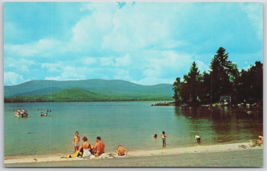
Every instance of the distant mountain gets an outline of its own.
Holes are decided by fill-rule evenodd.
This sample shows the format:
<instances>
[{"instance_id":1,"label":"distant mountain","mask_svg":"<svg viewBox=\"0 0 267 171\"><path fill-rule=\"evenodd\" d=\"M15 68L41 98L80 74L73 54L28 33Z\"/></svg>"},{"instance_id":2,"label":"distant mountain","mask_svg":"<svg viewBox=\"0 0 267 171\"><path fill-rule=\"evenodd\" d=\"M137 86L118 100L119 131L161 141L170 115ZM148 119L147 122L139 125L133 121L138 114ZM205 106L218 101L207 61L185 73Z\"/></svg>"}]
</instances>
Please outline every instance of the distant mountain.
<instances>
[{"instance_id":1,"label":"distant mountain","mask_svg":"<svg viewBox=\"0 0 267 171\"><path fill-rule=\"evenodd\" d=\"M170 100L170 97L165 95L142 94L134 93L127 93L122 96L118 95L118 96L99 94L101 93L96 93L88 91L83 89L77 88L69 88L71 89L67 89L56 92L45 94L38 95L24 96L17 97L5 98L5 102L80 102L101 101L134 101L155 100Z\"/></svg>"},{"instance_id":2,"label":"distant mountain","mask_svg":"<svg viewBox=\"0 0 267 171\"><path fill-rule=\"evenodd\" d=\"M48 80L30 81L19 85L11 86L4 86L4 92L5 102L9 101L12 97L13 101L15 96L17 100L25 99L22 101L28 101L27 100L32 101L38 97L40 101L40 98L45 101L62 101L58 97L62 96L66 97L67 101L91 101L130 100L172 100L172 95L173 93L171 84L161 84L150 86L141 85L132 83L127 81L117 80L107 80L94 79L90 80L68 81L56 81ZM75 96L78 100L73 99ZM50 99L53 97L54 99Z\"/></svg>"},{"instance_id":3,"label":"distant mountain","mask_svg":"<svg viewBox=\"0 0 267 171\"><path fill-rule=\"evenodd\" d=\"M17 96L23 96L36 95L45 94L55 92L62 90L61 88L55 87L51 87L47 88L39 89L35 90L26 92L23 92L11 95L14 97Z\"/></svg>"}]
</instances>

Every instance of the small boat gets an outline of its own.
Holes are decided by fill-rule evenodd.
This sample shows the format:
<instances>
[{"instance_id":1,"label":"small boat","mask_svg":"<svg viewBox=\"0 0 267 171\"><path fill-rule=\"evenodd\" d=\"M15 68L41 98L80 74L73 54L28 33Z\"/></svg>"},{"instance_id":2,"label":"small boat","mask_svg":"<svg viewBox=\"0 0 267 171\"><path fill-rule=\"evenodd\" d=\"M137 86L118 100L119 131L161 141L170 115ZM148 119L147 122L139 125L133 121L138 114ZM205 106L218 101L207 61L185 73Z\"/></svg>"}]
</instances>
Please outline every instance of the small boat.
<instances>
[{"instance_id":1,"label":"small boat","mask_svg":"<svg viewBox=\"0 0 267 171\"><path fill-rule=\"evenodd\" d=\"M21 118L23 118L28 117L28 113L27 116L23 116L24 114L25 113L21 114L18 112L14 112L15 116Z\"/></svg>"}]
</instances>

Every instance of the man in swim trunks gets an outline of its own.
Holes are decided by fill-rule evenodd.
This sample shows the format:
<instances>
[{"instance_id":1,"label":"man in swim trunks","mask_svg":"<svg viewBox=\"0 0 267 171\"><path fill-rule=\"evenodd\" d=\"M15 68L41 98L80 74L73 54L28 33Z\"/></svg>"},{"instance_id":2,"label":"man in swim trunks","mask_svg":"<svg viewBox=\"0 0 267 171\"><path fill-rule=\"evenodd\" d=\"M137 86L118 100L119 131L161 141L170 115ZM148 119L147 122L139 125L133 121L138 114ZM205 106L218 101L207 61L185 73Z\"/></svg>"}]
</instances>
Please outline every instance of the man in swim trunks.
<instances>
[{"instance_id":1,"label":"man in swim trunks","mask_svg":"<svg viewBox=\"0 0 267 171\"><path fill-rule=\"evenodd\" d=\"M98 136L96 139L96 143L97 142L93 148L93 153L94 151L95 156L99 156L104 153L105 144L101 141L101 137Z\"/></svg>"},{"instance_id":2,"label":"man in swim trunks","mask_svg":"<svg viewBox=\"0 0 267 171\"><path fill-rule=\"evenodd\" d=\"M79 143L80 139L78 131L76 131L75 134L75 136L74 136L72 144L74 144L74 152L75 154L76 150L78 150L79 148Z\"/></svg>"},{"instance_id":3,"label":"man in swim trunks","mask_svg":"<svg viewBox=\"0 0 267 171\"><path fill-rule=\"evenodd\" d=\"M118 145L118 150L115 152L120 156L127 155L127 151L128 153L127 149L124 148L120 145Z\"/></svg>"}]
</instances>

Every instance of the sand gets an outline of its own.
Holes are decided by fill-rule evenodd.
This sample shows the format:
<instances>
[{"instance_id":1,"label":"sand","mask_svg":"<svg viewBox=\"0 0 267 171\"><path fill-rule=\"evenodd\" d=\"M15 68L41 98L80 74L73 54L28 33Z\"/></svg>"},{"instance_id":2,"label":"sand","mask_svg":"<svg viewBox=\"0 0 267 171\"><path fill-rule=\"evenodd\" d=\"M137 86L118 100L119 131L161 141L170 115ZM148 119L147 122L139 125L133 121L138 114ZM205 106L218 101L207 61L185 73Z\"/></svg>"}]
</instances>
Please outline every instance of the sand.
<instances>
[{"instance_id":1,"label":"sand","mask_svg":"<svg viewBox=\"0 0 267 171\"><path fill-rule=\"evenodd\" d=\"M111 160L115 158L117 159L122 158L133 158L155 156L165 156L186 154L199 153L201 154L210 153L226 152L231 151L240 151L256 149L263 149L263 145L262 147L250 147L249 145L249 141L244 143L220 144L216 145L198 145L190 147L178 148L168 148L168 147L160 149L150 150L139 150L129 151L127 156L116 156L114 152L106 152L103 156ZM72 158L68 159L64 158L59 158L63 155L61 154L54 154L54 155L32 156L27 156L5 157L4 160L4 164L7 165L18 164L29 163L27 164L34 163L55 162L64 162L79 161L90 160L87 158ZM95 159L91 159L94 160L103 160L103 158L97 158Z\"/></svg>"},{"instance_id":2,"label":"sand","mask_svg":"<svg viewBox=\"0 0 267 171\"><path fill-rule=\"evenodd\" d=\"M140 157L130 157L110 159L96 160L79 160L68 162L69 161L53 162L46 162L11 164L6 164L5 167L45 167L49 167L49 169L59 167L65 167L58 170L66 170L66 167L84 167L88 168L97 167L109 167L107 168L116 167L136 167L134 168L140 167L144 168L145 167L214 167L212 168L219 167L263 167L263 148L253 148L245 150L241 150L222 152L198 153L190 153L171 155L148 156Z\"/></svg>"}]
</instances>

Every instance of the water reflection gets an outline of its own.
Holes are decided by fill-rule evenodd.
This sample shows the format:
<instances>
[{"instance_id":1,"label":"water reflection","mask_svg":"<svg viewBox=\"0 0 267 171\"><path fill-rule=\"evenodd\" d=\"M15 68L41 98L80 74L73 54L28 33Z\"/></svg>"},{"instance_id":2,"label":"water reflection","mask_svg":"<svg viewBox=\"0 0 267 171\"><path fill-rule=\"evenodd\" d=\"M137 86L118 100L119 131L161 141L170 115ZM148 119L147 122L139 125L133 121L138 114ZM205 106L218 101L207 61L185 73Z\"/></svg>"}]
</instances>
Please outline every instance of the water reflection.
<instances>
[{"instance_id":1,"label":"water reflection","mask_svg":"<svg viewBox=\"0 0 267 171\"><path fill-rule=\"evenodd\" d=\"M251 139L255 139L259 135L263 135L263 116L262 112L253 111L252 115L247 114L246 110L228 107L215 107L210 110L209 108L199 107L175 107L175 116L183 116L189 120L191 124L193 130L198 134L202 135L202 139L207 143L235 142L242 141L247 141Z\"/></svg>"}]
</instances>

